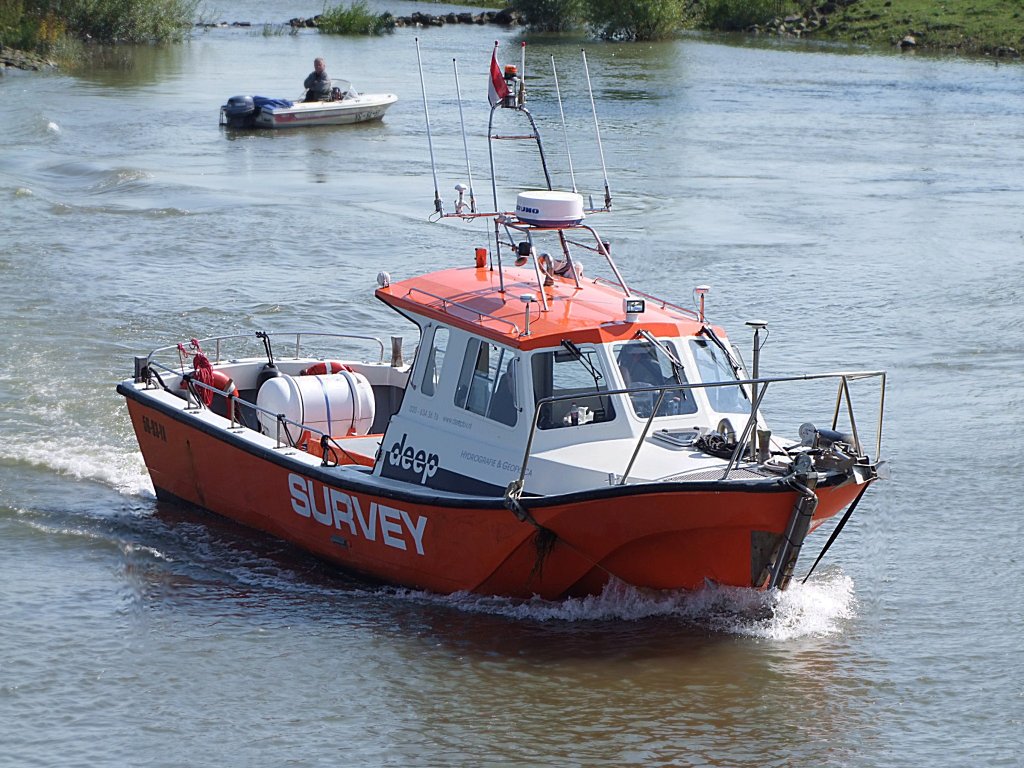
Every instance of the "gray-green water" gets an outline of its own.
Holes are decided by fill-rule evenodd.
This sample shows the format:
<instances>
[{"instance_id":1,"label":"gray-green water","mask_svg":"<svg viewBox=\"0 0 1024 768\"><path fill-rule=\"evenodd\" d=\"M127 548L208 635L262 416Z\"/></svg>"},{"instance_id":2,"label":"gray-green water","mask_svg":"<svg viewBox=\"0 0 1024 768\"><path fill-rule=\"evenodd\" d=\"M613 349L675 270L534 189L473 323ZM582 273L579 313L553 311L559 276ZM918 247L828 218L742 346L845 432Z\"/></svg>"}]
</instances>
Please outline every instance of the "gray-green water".
<instances>
[{"instance_id":1,"label":"gray-green water","mask_svg":"<svg viewBox=\"0 0 1024 768\"><path fill-rule=\"evenodd\" d=\"M411 594L354 582L268 539L155 502L114 385L131 373L131 355L168 341L230 329L315 327L413 335L370 297L379 269L401 276L472 260L473 226L428 223L433 194L413 38L421 36L442 195L466 178L450 60L459 61L478 195L490 199L482 134L487 65L495 38L503 61L518 60L518 32L488 27L446 27L368 39L261 34L260 29L210 30L183 46L122 52L111 64L84 75L10 73L0 77L0 329L0 765L415 765L1016 766L1024 764L1024 563L1020 488L1024 475L1024 67L953 60L717 44L692 38L659 45L586 44L616 212L598 221L630 283L688 306L693 285L711 284L710 314L744 344L743 320L766 318L772 331L762 363L774 372L884 367L890 374L885 444L895 478L871 490L819 573L786 595L774 620L742 618L742 595L644 597L624 592L558 605ZM382 124L269 135L234 135L217 128L217 108L234 93L295 97L315 55L363 91L393 91L401 98ZM578 184L598 196L602 185L577 40L527 38L534 107L557 168L566 168L548 61L556 55ZM321 10L254 3L230 7L225 19L272 22ZM511 147L504 190L538 183L534 168Z\"/></svg>"}]
</instances>

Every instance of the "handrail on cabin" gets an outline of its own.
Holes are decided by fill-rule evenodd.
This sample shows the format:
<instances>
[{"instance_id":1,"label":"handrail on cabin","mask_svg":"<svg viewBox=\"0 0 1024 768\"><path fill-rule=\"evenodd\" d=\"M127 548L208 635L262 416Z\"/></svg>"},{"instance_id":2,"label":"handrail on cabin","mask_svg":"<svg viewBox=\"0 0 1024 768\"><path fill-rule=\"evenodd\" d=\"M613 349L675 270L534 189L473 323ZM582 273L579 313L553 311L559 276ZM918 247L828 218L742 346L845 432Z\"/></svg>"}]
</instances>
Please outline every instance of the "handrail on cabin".
<instances>
[{"instance_id":1,"label":"handrail on cabin","mask_svg":"<svg viewBox=\"0 0 1024 768\"><path fill-rule=\"evenodd\" d=\"M667 301L661 298L645 292L634 289L631 289L631 294L645 298L658 304L662 310L671 310L684 315L686 319L700 320L700 316L696 311ZM593 279L595 284L614 285L616 284L612 281L600 276Z\"/></svg>"},{"instance_id":2,"label":"handrail on cabin","mask_svg":"<svg viewBox=\"0 0 1024 768\"><path fill-rule=\"evenodd\" d=\"M476 315L481 318L487 318L496 322L505 324L511 327L517 337L521 333L517 324L512 321L482 311L474 308L464 303L437 295L416 287L410 287L405 295L408 296L413 293L419 293L442 302L442 311L448 311L445 305L449 304L460 309Z\"/></svg>"}]
</instances>

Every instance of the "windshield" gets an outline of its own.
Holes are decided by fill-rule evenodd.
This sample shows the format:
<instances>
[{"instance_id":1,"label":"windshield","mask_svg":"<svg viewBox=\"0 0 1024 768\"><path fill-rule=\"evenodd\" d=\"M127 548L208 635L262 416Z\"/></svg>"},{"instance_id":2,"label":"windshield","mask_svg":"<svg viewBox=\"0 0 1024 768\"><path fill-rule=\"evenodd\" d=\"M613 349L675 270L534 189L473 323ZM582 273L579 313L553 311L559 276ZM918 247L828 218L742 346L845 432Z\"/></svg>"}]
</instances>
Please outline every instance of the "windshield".
<instances>
[{"instance_id":1,"label":"windshield","mask_svg":"<svg viewBox=\"0 0 1024 768\"><path fill-rule=\"evenodd\" d=\"M671 357L658 345L646 340L634 340L616 346L614 350L616 361L625 386L631 388L671 386L688 383L682 365L676 364L679 358L678 351L671 341L658 340L671 355ZM693 413L697 410L692 391L684 389L676 390L669 389L665 393L657 413L658 417ZM630 393L630 400L635 414L641 418L649 418L661 393L655 392Z\"/></svg>"},{"instance_id":2,"label":"windshield","mask_svg":"<svg viewBox=\"0 0 1024 768\"><path fill-rule=\"evenodd\" d=\"M552 396L577 396L573 399L544 404L538 416L538 428L543 429L553 429L603 423L615 419L615 413L610 397L599 394L607 389L599 355L593 347L578 347L570 342L563 342L563 349L535 354L532 360L535 401Z\"/></svg>"},{"instance_id":3,"label":"windshield","mask_svg":"<svg viewBox=\"0 0 1024 768\"><path fill-rule=\"evenodd\" d=\"M697 339L690 342L702 382L706 383L737 380L737 375L724 351L716 345L704 339ZM714 411L721 413L749 413L750 404L744 389L737 385L726 387L709 387L703 388Z\"/></svg>"}]
</instances>

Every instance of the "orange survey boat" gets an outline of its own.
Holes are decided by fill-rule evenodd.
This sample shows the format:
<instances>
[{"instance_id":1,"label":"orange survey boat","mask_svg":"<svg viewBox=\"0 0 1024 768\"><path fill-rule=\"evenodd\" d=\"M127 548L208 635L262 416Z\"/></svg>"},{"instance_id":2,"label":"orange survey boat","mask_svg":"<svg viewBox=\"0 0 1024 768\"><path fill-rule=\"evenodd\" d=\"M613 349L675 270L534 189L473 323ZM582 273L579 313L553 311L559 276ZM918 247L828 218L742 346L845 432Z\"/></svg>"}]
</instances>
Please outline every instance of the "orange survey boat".
<instances>
[{"instance_id":1,"label":"orange survey boat","mask_svg":"<svg viewBox=\"0 0 1024 768\"><path fill-rule=\"evenodd\" d=\"M705 288L698 287L693 310L630 289L588 217L611 208L607 182L603 207L584 209L582 194L553 190L519 191L514 209L499 206L496 184L493 212L479 213L471 189L461 185L454 213L446 213L435 190L435 209L441 218L483 219L493 224L488 247L467 247L466 264L399 281L381 272L375 296L415 325L420 338L411 362L405 361L396 338L388 355L385 343L362 335L283 332L225 336L171 345L135 358L134 376L120 384L158 498L196 506L288 541L354 573L419 590L553 598L598 593L613 579L639 588L696 589L708 582L765 589L786 587L807 534L845 509L837 534L867 487L879 478L885 373L867 370L761 378L757 369L764 324L753 322L754 358L749 373L724 331L705 318ZM781 400L825 421L822 428L805 422L786 439L770 427L763 409L777 390L825 385L830 393L818 407L797 394ZM494 81L490 137L496 115L514 115L528 120L527 138L544 151L520 78L511 69ZM855 417L853 389L867 386L876 400L864 425ZM585 278L579 253L587 252L610 277Z\"/></svg>"}]
</instances>

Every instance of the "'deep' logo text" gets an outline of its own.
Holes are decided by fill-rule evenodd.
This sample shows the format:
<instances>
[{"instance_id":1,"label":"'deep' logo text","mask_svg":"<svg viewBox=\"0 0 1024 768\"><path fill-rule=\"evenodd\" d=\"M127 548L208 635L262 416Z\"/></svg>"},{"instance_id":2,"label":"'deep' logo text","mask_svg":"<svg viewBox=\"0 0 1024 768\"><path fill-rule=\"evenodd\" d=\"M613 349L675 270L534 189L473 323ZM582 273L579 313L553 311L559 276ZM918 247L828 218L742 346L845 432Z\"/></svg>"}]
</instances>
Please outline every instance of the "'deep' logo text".
<instances>
[{"instance_id":1,"label":"'deep' logo text","mask_svg":"<svg viewBox=\"0 0 1024 768\"><path fill-rule=\"evenodd\" d=\"M407 434L403 434L402 439L394 443L385 455L385 459L388 465L404 474L412 474L420 484L426 484L427 480L435 475L439 467L440 462L439 457L436 453L428 453L407 443Z\"/></svg>"}]
</instances>

